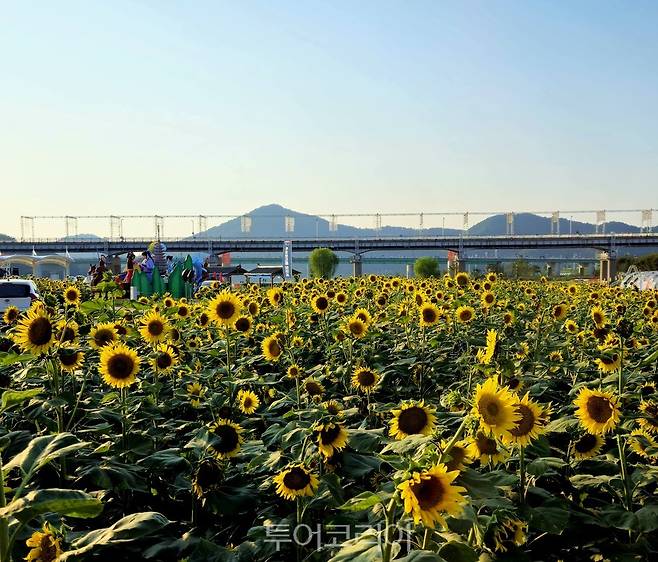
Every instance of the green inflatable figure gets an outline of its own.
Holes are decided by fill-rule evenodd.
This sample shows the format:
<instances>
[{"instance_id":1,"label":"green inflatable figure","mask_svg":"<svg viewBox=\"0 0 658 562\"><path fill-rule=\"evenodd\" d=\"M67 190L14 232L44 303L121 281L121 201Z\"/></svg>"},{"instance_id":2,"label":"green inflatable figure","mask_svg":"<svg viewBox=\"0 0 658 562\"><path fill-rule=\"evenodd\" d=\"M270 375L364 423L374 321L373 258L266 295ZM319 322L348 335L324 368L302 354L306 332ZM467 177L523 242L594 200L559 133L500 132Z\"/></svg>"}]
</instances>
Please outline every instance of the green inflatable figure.
<instances>
[{"instance_id":1,"label":"green inflatable figure","mask_svg":"<svg viewBox=\"0 0 658 562\"><path fill-rule=\"evenodd\" d=\"M168 289L173 298L177 299L182 297L184 294L184 285L182 277L182 267L180 263L176 265L169 276L168 285Z\"/></svg>"},{"instance_id":2,"label":"green inflatable figure","mask_svg":"<svg viewBox=\"0 0 658 562\"><path fill-rule=\"evenodd\" d=\"M165 287L164 282L157 268L153 271L153 280L152 285L153 293L158 295L162 295L165 291Z\"/></svg>"},{"instance_id":3,"label":"green inflatable figure","mask_svg":"<svg viewBox=\"0 0 658 562\"><path fill-rule=\"evenodd\" d=\"M186 298L191 299L193 295L193 291L195 275L193 261L190 255L187 255L183 265L184 294Z\"/></svg>"},{"instance_id":4,"label":"green inflatable figure","mask_svg":"<svg viewBox=\"0 0 658 562\"><path fill-rule=\"evenodd\" d=\"M142 273L140 276L140 284L139 288L140 296L151 296L153 293L153 285L151 281L150 283L146 274Z\"/></svg>"}]
</instances>

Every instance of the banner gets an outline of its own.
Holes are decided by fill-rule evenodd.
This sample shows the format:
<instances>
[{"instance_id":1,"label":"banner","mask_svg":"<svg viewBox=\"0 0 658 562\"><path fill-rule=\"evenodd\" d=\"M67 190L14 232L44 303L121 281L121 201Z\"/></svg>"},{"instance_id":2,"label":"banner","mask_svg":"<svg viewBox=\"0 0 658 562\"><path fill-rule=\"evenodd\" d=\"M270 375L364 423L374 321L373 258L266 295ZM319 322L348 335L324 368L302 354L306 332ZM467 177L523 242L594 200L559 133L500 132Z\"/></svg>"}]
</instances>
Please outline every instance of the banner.
<instances>
[{"instance_id":1,"label":"banner","mask_svg":"<svg viewBox=\"0 0 658 562\"><path fill-rule=\"evenodd\" d=\"M285 279L287 280L292 278L292 240L288 240L284 241L283 248L283 274Z\"/></svg>"}]
</instances>

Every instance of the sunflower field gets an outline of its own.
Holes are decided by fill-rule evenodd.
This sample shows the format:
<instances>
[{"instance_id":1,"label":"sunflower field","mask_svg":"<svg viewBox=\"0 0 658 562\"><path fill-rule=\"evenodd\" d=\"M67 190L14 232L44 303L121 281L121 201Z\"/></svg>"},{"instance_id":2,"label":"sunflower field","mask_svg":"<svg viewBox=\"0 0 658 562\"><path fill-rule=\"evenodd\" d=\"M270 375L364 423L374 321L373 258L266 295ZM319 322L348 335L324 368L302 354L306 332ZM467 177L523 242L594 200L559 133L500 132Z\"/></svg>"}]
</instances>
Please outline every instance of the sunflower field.
<instances>
[{"instance_id":1,"label":"sunflower field","mask_svg":"<svg viewBox=\"0 0 658 562\"><path fill-rule=\"evenodd\" d=\"M415 279L376 277L301 280L269 288L251 284L229 289L219 285L201 289L192 300L176 300L165 294L131 301L106 286L101 295L82 284L38 280L43 299L24 312L8 308L0 321L0 560L71 561L83 560L417 562L658 560L658 391L658 294L585 283L514 282L490 276L475 280L462 273L453 278Z\"/></svg>"}]
</instances>

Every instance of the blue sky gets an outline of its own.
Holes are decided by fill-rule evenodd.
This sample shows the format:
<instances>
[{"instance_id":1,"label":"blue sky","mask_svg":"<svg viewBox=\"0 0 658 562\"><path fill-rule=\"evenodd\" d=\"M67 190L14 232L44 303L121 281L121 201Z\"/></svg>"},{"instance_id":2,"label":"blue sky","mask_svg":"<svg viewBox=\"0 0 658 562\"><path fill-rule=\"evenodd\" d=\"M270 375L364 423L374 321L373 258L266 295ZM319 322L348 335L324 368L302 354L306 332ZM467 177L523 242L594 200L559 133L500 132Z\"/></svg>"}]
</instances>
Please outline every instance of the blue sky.
<instances>
[{"instance_id":1,"label":"blue sky","mask_svg":"<svg viewBox=\"0 0 658 562\"><path fill-rule=\"evenodd\" d=\"M658 3L648 1L618 2L565 2L314 1L304 2L38 1L3 1L0 18L0 186L4 219L0 231L17 233L19 215L64 214L239 214L273 201L303 212L362 212L635 208L658 207Z\"/></svg>"}]
</instances>

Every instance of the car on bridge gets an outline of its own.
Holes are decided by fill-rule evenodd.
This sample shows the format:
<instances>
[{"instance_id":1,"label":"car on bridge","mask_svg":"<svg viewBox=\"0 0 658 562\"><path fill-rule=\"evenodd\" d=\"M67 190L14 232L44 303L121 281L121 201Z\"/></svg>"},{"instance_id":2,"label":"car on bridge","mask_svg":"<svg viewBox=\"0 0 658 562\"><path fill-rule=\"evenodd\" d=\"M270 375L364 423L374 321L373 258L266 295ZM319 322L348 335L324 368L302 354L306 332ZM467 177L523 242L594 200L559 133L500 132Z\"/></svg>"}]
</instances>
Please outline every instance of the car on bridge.
<instances>
[{"instance_id":1,"label":"car on bridge","mask_svg":"<svg viewBox=\"0 0 658 562\"><path fill-rule=\"evenodd\" d=\"M22 311L27 310L35 300L41 300L35 283L31 280L19 279L2 279L0 282L0 314L12 305Z\"/></svg>"}]
</instances>

